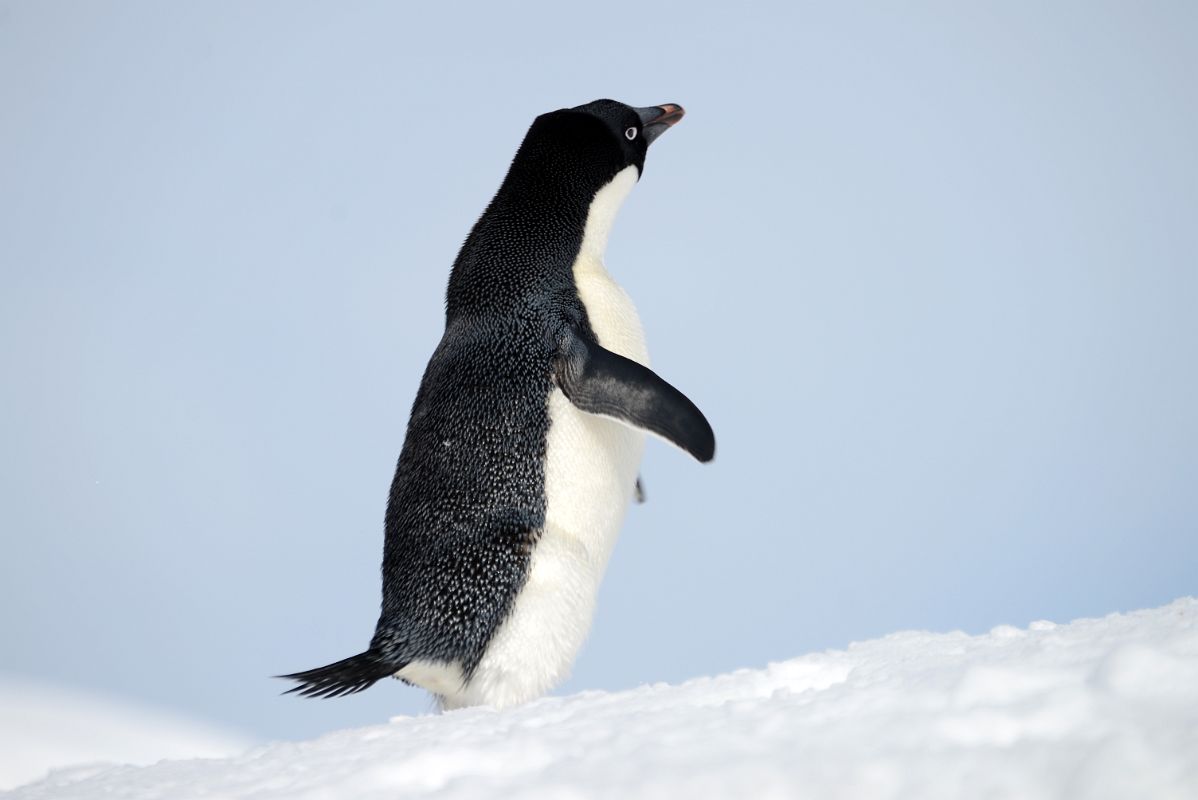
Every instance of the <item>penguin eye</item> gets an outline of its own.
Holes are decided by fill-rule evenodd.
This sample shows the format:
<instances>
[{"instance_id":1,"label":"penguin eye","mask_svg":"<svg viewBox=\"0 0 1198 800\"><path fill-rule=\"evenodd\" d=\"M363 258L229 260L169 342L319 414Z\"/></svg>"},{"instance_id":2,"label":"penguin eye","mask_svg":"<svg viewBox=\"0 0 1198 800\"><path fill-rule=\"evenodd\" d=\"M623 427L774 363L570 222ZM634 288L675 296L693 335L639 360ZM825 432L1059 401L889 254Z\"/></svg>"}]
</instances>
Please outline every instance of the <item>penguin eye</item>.
<instances>
[{"instance_id":1,"label":"penguin eye","mask_svg":"<svg viewBox=\"0 0 1198 800\"><path fill-rule=\"evenodd\" d=\"M631 141L635 139L638 133L637 128L635 127L628 127L624 133L627 139Z\"/></svg>"}]
</instances>

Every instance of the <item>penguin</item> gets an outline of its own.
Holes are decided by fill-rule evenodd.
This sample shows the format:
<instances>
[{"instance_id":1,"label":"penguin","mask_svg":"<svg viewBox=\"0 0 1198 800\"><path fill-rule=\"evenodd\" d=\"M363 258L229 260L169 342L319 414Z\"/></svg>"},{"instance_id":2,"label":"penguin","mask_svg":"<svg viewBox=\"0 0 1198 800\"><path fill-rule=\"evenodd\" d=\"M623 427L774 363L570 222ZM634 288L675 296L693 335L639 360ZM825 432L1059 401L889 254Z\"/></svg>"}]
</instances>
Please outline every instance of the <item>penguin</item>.
<instances>
[{"instance_id":1,"label":"penguin","mask_svg":"<svg viewBox=\"0 0 1198 800\"><path fill-rule=\"evenodd\" d=\"M280 677L298 682L290 692L317 698L357 693L390 675L431 692L442 711L476 705L504 708L538 698L565 678L589 630L599 585L628 506L641 492L638 472L647 433L662 438L704 463L713 460L716 437L697 405L651 370L642 327L632 300L605 270L604 255L615 214L643 172L647 148L685 115L677 103L638 108L608 99L538 115L521 143L503 182L457 254L447 286L445 331L425 370L411 413L386 507L381 614L367 651L326 666Z\"/></svg>"}]
</instances>

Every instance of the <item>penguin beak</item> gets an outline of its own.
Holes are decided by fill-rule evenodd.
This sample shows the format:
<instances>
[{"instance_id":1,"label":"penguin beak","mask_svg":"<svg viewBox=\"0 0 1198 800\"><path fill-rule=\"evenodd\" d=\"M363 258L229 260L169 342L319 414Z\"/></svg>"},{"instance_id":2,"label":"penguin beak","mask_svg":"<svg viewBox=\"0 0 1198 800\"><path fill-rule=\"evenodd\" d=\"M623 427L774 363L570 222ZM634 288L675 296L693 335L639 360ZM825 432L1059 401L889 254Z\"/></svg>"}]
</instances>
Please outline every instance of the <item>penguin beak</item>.
<instances>
[{"instance_id":1,"label":"penguin beak","mask_svg":"<svg viewBox=\"0 0 1198 800\"><path fill-rule=\"evenodd\" d=\"M638 115L642 124L643 133L646 143L650 144L663 133L680 120L686 112L680 105L668 103L656 106L634 109Z\"/></svg>"}]
</instances>

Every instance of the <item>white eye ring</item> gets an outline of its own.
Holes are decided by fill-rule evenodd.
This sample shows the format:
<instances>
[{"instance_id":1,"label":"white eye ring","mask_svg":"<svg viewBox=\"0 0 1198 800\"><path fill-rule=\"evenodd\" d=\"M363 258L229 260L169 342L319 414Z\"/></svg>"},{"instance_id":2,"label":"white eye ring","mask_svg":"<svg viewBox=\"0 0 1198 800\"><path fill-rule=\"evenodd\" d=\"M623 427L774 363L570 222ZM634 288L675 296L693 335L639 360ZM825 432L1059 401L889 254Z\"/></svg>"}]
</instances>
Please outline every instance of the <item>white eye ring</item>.
<instances>
[{"instance_id":1,"label":"white eye ring","mask_svg":"<svg viewBox=\"0 0 1198 800\"><path fill-rule=\"evenodd\" d=\"M625 134L626 138L631 141L635 139L638 132L636 127L630 127L626 129Z\"/></svg>"}]
</instances>

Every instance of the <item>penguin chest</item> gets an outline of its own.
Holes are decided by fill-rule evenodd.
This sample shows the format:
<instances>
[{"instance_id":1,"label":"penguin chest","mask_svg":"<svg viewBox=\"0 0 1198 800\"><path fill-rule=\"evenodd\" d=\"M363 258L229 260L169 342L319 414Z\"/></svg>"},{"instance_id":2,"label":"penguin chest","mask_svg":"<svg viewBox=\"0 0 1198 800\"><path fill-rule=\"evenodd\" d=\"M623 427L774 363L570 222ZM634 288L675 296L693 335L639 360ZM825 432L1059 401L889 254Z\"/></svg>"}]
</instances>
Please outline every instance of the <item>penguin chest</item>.
<instances>
[{"instance_id":1,"label":"penguin chest","mask_svg":"<svg viewBox=\"0 0 1198 800\"><path fill-rule=\"evenodd\" d=\"M481 702L496 706L512 705L538 697L565 678L589 630L599 585L634 490L644 445L644 433L607 418L580 412L556 386L547 399L550 423L546 443L545 468L546 524L531 557L527 579L515 600L509 616L496 633L467 687L459 696L443 696L444 707L449 708ZM594 333L602 346L644 364L649 360L638 315L628 295L597 265L599 269L575 271L576 283Z\"/></svg>"},{"instance_id":2,"label":"penguin chest","mask_svg":"<svg viewBox=\"0 0 1198 800\"><path fill-rule=\"evenodd\" d=\"M587 550L587 564L597 566L596 589L634 490L644 445L645 434L612 419L583 412L574 407L560 390L555 388L549 399L550 426L547 441L545 473L547 530L543 539L556 535L578 543ZM593 331L601 346L647 366L649 358L639 317L628 294L612 280L602 265L583 258L575 268L576 285Z\"/></svg>"}]
</instances>

